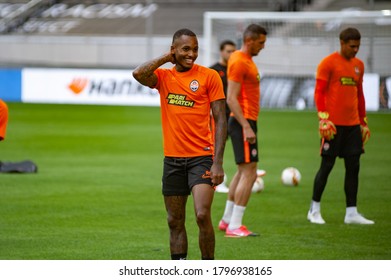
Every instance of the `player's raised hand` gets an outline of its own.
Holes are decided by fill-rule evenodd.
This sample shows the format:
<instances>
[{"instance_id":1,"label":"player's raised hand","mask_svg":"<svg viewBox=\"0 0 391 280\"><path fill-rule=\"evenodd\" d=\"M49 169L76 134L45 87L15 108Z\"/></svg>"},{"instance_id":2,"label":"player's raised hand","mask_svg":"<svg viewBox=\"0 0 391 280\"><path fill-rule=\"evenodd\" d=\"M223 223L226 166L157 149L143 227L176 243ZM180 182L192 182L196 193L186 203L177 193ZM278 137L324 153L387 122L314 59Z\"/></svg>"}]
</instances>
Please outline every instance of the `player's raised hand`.
<instances>
[{"instance_id":1,"label":"player's raised hand","mask_svg":"<svg viewBox=\"0 0 391 280\"><path fill-rule=\"evenodd\" d=\"M166 54L167 58L167 61L170 62L175 65L176 64L175 53L172 51L170 51L170 52Z\"/></svg>"}]
</instances>

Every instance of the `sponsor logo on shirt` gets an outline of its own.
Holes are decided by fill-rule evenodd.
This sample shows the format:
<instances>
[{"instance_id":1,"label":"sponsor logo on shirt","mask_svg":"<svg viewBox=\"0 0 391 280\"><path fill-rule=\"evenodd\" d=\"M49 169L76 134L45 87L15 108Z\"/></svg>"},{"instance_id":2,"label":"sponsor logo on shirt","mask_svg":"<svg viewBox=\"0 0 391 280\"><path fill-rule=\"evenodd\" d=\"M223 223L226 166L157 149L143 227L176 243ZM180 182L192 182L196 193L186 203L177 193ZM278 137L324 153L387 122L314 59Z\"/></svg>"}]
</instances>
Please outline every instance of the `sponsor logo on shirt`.
<instances>
[{"instance_id":1,"label":"sponsor logo on shirt","mask_svg":"<svg viewBox=\"0 0 391 280\"><path fill-rule=\"evenodd\" d=\"M187 100L186 95L181 94L169 93L166 98L168 102L169 105L183 106L186 107L194 107L195 102L191 100Z\"/></svg>"},{"instance_id":2,"label":"sponsor logo on shirt","mask_svg":"<svg viewBox=\"0 0 391 280\"><path fill-rule=\"evenodd\" d=\"M341 80L340 78L341 85L346 86L356 86L356 80L355 82L354 78L350 77L341 77Z\"/></svg>"}]
</instances>

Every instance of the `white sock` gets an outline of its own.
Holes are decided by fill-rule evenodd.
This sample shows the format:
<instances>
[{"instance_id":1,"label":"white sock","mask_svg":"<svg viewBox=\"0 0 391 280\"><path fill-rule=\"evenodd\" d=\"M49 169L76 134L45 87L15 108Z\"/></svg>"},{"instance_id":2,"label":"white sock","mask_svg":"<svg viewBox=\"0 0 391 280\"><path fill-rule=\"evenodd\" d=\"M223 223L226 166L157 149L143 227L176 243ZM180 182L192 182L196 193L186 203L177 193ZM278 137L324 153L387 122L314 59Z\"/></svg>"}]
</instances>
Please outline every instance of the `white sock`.
<instances>
[{"instance_id":1,"label":"white sock","mask_svg":"<svg viewBox=\"0 0 391 280\"><path fill-rule=\"evenodd\" d=\"M225 222L229 224L231 219L232 214L234 205L234 202L232 201L227 200L226 203L224 213L222 219Z\"/></svg>"},{"instance_id":2,"label":"white sock","mask_svg":"<svg viewBox=\"0 0 391 280\"><path fill-rule=\"evenodd\" d=\"M242 220L246 207L244 206L234 205L232 215L231 220L228 227L231 230L239 228L242 226Z\"/></svg>"},{"instance_id":3,"label":"white sock","mask_svg":"<svg viewBox=\"0 0 391 280\"><path fill-rule=\"evenodd\" d=\"M357 211L357 207L346 207L346 216L354 215L358 213Z\"/></svg>"},{"instance_id":4,"label":"white sock","mask_svg":"<svg viewBox=\"0 0 391 280\"><path fill-rule=\"evenodd\" d=\"M316 212L320 212L320 202L317 202L312 200L311 203L310 208L310 212L312 213Z\"/></svg>"}]
</instances>

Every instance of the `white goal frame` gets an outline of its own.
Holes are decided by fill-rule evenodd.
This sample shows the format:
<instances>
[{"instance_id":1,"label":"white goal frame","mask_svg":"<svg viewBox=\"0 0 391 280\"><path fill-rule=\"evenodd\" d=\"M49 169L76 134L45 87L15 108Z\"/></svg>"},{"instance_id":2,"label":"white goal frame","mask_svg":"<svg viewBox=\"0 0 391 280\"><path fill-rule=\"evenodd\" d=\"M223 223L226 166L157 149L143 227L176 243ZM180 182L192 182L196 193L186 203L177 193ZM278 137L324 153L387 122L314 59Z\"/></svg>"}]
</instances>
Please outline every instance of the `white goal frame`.
<instances>
[{"instance_id":1,"label":"white goal frame","mask_svg":"<svg viewBox=\"0 0 391 280\"><path fill-rule=\"evenodd\" d=\"M217 59L212 55L218 51L218 46L214 39L213 28L213 20L221 20L249 22L266 21L275 22L282 21L287 21L293 23L297 22L334 21L340 24L349 24L360 23L389 24L391 33L391 10L383 10L381 11L364 11L314 12L205 12L203 20L204 51L203 49L204 57L203 65L210 65ZM335 33L337 39L338 32Z\"/></svg>"},{"instance_id":2,"label":"white goal frame","mask_svg":"<svg viewBox=\"0 0 391 280\"><path fill-rule=\"evenodd\" d=\"M348 26L357 27L361 33L361 46L357 57L364 61L365 65L366 78L364 78L364 87L367 103L367 110L391 109L391 65L390 61L391 53L391 10L372 11L348 10L347 11L313 12L204 12L204 29L202 47L203 65L208 67L219 60L219 45L221 41L229 39L235 42L240 49L242 42L242 35L246 26L251 23L258 23L266 28L268 32L265 48L259 55L252 58L259 68L262 80L261 85L262 96L260 105L265 108L314 108L313 92L316 68L320 61L327 55L339 50L339 32Z\"/></svg>"}]
</instances>

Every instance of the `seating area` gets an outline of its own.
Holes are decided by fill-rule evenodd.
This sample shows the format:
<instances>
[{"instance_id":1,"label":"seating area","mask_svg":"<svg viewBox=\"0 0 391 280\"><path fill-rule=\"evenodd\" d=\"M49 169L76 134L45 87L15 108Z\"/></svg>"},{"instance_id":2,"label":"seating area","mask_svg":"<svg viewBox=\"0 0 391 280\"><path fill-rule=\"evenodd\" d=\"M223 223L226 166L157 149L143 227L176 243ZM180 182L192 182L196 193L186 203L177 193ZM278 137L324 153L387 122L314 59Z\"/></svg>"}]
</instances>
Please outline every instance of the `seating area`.
<instances>
[{"instance_id":1,"label":"seating area","mask_svg":"<svg viewBox=\"0 0 391 280\"><path fill-rule=\"evenodd\" d=\"M202 0L198 1L194 0L126 0L96 0L83 1L65 0L46 0L26 1L15 0L11 1L0 1L0 33L38 34L45 35L53 34L58 35L140 35L144 34L159 35L169 35L181 26L189 28L198 34L203 33L203 14L207 11L290 11L299 10L313 1L309 0L296 1L290 0L224 0L212 1ZM23 4L30 5L29 9L15 16L15 12Z\"/></svg>"}]
</instances>

